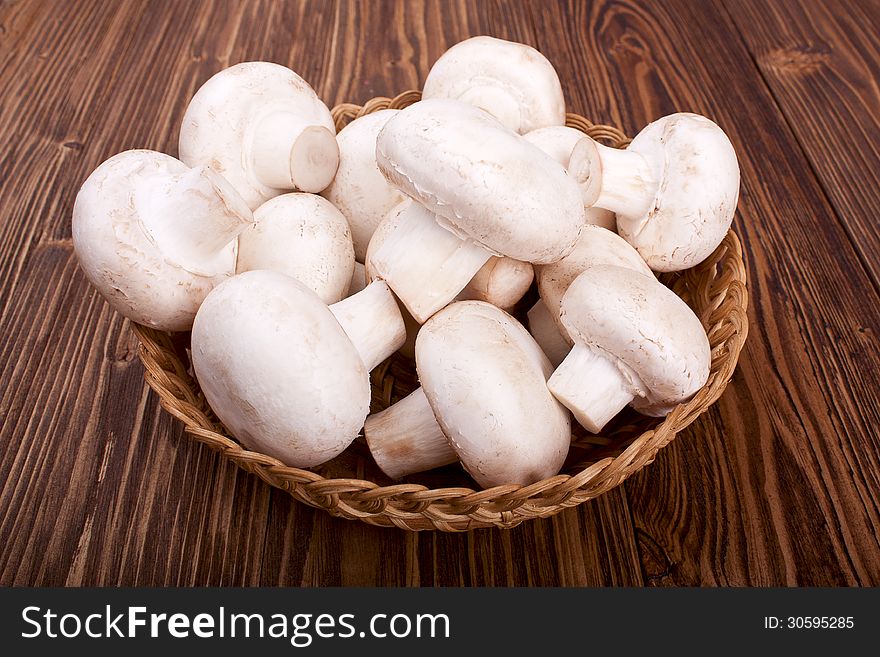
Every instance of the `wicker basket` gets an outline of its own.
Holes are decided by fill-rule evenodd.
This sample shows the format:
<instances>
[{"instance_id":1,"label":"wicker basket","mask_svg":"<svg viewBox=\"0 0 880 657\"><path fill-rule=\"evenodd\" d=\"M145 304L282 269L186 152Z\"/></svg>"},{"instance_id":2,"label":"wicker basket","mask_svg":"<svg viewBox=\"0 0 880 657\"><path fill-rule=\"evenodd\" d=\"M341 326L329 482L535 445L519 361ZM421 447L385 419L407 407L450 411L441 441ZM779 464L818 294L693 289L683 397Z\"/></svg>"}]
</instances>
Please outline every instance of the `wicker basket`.
<instances>
[{"instance_id":1,"label":"wicker basket","mask_svg":"<svg viewBox=\"0 0 880 657\"><path fill-rule=\"evenodd\" d=\"M227 434L207 404L191 372L188 355L189 333L168 334L139 325L132 325L140 341L139 356L145 367L145 380L159 396L163 408L184 423L187 435L220 451L239 466L311 506L328 510L332 515L411 530L463 531L488 526L511 528L528 519L549 516L603 494L651 462L661 449L719 398L731 377L748 332L746 276L739 239L732 230L709 259L690 270L660 277L698 314L707 332L712 350L711 372L707 383L689 402L679 405L664 419L648 418L629 411L620 414L600 437L575 429L571 451L561 474L528 486L508 485L474 491L473 483L457 465L406 478L406 484L389 481L372 461L362 436L335 460L311 470L289 467L272 457L245 449ZM372 372L373 412L387 407L419 386L412 362L396 354ZM374 98L362 106L343 104L332 109L337 130L356 117L381 109L406 107L419 99L419 92L410 91L393 98ZM567 115L567 124L614 146L623 147L629 140L616 128L595 124L575 114ZM534 300L534 294L521 305L520 312Z\"/></svg>"}]
</instances>

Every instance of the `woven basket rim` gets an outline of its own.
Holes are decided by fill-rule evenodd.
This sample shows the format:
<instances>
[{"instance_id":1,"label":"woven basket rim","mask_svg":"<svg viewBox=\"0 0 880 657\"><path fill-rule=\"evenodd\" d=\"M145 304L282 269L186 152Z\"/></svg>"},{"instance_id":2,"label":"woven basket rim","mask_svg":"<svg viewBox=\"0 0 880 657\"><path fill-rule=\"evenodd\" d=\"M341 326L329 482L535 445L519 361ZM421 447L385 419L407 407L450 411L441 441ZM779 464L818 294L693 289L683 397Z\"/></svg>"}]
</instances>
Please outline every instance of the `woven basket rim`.
<instances>
[{"instance_id":1,"label":"woven basket rim","mask_svg":"<svg viewBox=\"0 0 880 657\"><path fill-rule=\"evenodd\" d=\"M291 467L268 455L246 449L233 438L222 433L187 366L185 351L179 336L131 323L140 342L138 355L145 368L145 381L159 396L161 407L183 423L188 436L222 452L225 457L310 506L324 509L337 516L383 526L415 530L463 531L490 526L509 528L531 518L546 517L604 494L653 461L655 455L720 397L731 378L748 333L747 311L748 307L747 277L740 240L732 228L714 254L695 268L682 272L679 281L710 281L706 288L698 287L703 322L713 347L709 382L688 401L678 405L654 427L639 434L621 453L592 461L573 474L559 474L527 486L509 484L482 490L459 486L432 488L414 482L382 485L365 478L327 478L311 470ZM420 99L419 91L407 91L393 98L376 97L361 105L346 103L335 106L331 111L338 130L352 119L383 109L404 107ZM618 128L594 123L576 113L567 114L567 124L619 148L630 141Z\"/></svg>"}]
</instances>

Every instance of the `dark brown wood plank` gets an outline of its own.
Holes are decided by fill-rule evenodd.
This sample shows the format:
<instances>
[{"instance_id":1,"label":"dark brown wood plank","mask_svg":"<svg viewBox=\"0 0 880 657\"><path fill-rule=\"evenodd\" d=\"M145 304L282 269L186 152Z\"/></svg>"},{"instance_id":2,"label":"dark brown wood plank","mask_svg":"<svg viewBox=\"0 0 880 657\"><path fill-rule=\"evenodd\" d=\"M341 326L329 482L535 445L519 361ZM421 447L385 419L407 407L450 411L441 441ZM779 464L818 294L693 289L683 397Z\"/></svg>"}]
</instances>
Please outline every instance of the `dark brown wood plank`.
<instances>
[{"instance_id":1,"label":"dark brown wood plank","mask_svg":"<svg viewBox=\"0 0 880 657\"><path fill-rule=\"evenodd\" d=\"M523 4L492 0L476 3L465 0L419 0L412 2L397 2L382 0L366 3L338 2L333 33L337 35L326 74L317 88L329 104L345 102L362 103L376 96L392 96L409 89L421 89L430 67L443 52L455 43L470 37L484 34L534 45L536 40L528 11Z\"/></svg>"},{"instance_id":2,"label":"dark brown wood plank","mask_svg":"<svg viewBox=\"0 0 880 657\"><path fill-rule=\"evenodd\" d=\"M58 3L7 5L0 19L6 32L15 34L14 51L3 71L5 98L0 128L11 148L4 153L4 192L0 201L0 240L3 342L0 351L4 374L0 390L0 475L0 545L0 582L20 584L132 584L257 583L260 571L269 492L263 485L182 436L181 426L162 411L142 380L143 369L135 358L136 340L127 327L90 288L75 264L70 236L70 214L76 190L89 171L110 154L134 146L174 151L176 124L198 77L182 44L190 36L217 29L219 21L204 13L198 22L187 5L174 15L158 4Z\"/></svg>"},{"instance_id":3,"label":"dark brown wood plank","mask_svg":"<svg viewBox=\"0 0 880 657\"><path fill-rule=\"evenodd\" d=\"M238 61L265 58L295 67L330 101L388 95L420 85L428 66L445 48L464 37L484 32L534 42L528 15L520 8L511 13L502 5L309 3L242 3L198 6L167 3L4 5L0 20L15 56L7 58L2 77L14 86L4 102L0 130L14 139L1 164L12 185L1 204L8 221L0 229L3 269L4 382L0 383L2 504L0 515L0 581L21 584L410 584L641 583L634 538L623 492L553 520L506 532L477 532L468 536L416 536L337 520L298 504L189 441L144 386L128 326L91 290L75 266L68 222L77 186L102 159L125 148L146 147L176 153L177 125L192 91L213 72ZM396 26L397 66L352 47L386 35L389 15ZM560 554L559 564L545 560L543 553ZM360 78L372 81L366 90L353 86ZM418 53L418 61L406 64L408 53ZM443 41L428 35L443 29Z\"/></svg>"},{"instance_id":4,"label":"dark brown wood plank","mask_svg":"<svg viewBox=\"0 0 880 657\"><path fill-rule=\"evenodd\" d=\"M370 585L407 586L637 586L642 584L639 563L632 542L632 525L624 490L620 487L597 501L546 520L532 521L507 531L487 529L460 534L433 532L413 533L395 529L376 528L350 521L335 519L323 512L306 509L279 491L273 494L268 534L281 540L267 541L262 580L262 585L359 586Z\"/></svg>"},{"instance_id":5,"label":"dark brown wood plank","mask_svg":"<svg viewBox=\"0 0 880 657\"><path fill-rule=\"evenodd\" d=\"M880 3L873 1L839 1L797 3L774 1L737 0L726 6L790 126L855 246L871 273L876 289L880 290L880 228L877 218L880 213L880 85Z\"/></svg>"},{"instance_id":6,"label":"dark brown wood plank","mask_svg":"<svg viewBox=\"0 0 880 657\"><path fill-rule=\"evenodd\" d=\"M880 486L878 337L880 314L872 282L791 131L720 3L675 1L659 3L615 2L532 5L541 50L557 63L573 109L621 126L632 134L649 121L675 111L697 111L715 119L729 134L739 155L742 172L742 193L735 225L745 244L752 302L750 336L732 384L720 402L658 456L658 460L625 485L639 536L646 580L660 584L876 584L880 579L880 512L874 492Z\"/></svg>"}]
</instances>

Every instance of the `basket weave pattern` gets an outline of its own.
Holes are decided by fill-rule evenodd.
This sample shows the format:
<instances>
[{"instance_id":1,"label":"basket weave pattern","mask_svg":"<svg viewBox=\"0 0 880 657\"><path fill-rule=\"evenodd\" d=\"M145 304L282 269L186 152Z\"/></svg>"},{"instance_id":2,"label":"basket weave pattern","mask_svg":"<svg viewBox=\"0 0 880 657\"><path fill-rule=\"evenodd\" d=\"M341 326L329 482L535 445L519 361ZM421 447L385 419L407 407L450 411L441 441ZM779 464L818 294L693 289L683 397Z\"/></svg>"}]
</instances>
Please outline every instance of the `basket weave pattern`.
<instances>
[{"instance_id":1,"label":"basket weave pattern","mask_svg":"<svg viewBox=\"0 0 880 657\"><path fill-rule=\"evenodd\" d=\"M665 419L647 418L625 411L602 436L592 436L577 427L568 460L561 474L528 486L508 485L474 491L471 480L453 466L399 483L389 481L372 461L361 436L341 457L312 470L289 467L271 456L247 450L229 435L208 406L191 371L188 355L189 333L169 334L133 323L148 385L159 395L161 406L184 424L187 435L223 453L226 458L306 504L323 509L336 516L360 520L375 525L420 530L462 531L489 526L511 528L530 518L547 517L605 493L654 460L656 454L721 396L733 373L748 331L746 274L739 240L732 230L711 257L693 269L660 278L695 310L707 332L713 355L708 382L691 400L676 407ZM387 407L419 386L412 362L396 354L371 373L373 412ZM381 109L405 107L420 99L420 92L408 91L392 99L375 97L364 105L341 104L331 110L338 130L355 118ZM615 127L596 125L576 114L567 114L567 124L615 147L624 147L630 140Z\"/></svg>"}]
</instances>

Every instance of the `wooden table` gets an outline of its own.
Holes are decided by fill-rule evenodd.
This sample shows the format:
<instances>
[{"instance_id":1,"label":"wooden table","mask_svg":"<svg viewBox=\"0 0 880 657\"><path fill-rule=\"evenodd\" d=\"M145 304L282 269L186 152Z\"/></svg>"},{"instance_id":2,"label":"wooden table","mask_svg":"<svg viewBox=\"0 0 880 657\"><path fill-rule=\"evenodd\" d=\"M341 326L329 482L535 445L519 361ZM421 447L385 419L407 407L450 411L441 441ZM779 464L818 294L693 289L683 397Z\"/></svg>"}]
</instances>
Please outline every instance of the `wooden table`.
<instances>
[{"instance_id":1,"label":"wooden table","mask_svg":"<svg viewBox=\"0 0 880 657\"><path fill-rule=\"evenodd\" d=\"M880 3L870 2L673 0L661 2L368 2L330 1L218 3L1 1L0 9L0 419L0 583L30 585L872 585L880 584L880 402L880 256ZM535 45L557 66L570 109L633 134L649 120L678 110L705 113L725 128L736 146L743 173L736 229L744 240L750 279L750 335L732 383L721 400L636 476L598 500L512 530L450 535L374 528L307 508L186 438L144 383L130 327L87 285L72 252L70 218L77 187L102 160L124 149L143 147L176 154L177 131L189 97L212 73L240 61L262 59L287 64L312 83L328 105L420 88L431 63L450 45L475 34L490 34Z\"/></svg>"}]
</instances>

